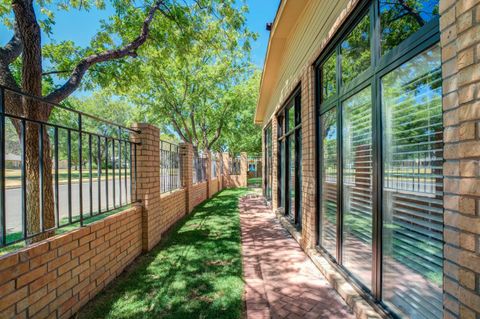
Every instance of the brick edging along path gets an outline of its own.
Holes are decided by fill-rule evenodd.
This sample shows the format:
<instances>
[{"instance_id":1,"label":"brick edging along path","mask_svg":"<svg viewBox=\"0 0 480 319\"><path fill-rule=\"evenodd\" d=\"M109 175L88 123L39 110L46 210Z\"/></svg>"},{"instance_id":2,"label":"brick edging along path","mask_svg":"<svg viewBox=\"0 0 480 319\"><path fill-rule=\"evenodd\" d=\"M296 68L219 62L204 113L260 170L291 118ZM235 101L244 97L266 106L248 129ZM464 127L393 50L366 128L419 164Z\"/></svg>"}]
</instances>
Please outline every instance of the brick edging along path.
<instances>
[{"instance_id":1,"label":"brick edging along path","mask_svg":"<svg viewBox=\"0 0 480 319\"><path fill-rule=\"evenodd\" d=\"M248 319L257 318L355 318L352 312L292 237L281 225L272 211L265 206L262 198L255 196L245 196L239 202L242 233L242 246L245 287L246 313Z\"/></svg>"}]
</instances>

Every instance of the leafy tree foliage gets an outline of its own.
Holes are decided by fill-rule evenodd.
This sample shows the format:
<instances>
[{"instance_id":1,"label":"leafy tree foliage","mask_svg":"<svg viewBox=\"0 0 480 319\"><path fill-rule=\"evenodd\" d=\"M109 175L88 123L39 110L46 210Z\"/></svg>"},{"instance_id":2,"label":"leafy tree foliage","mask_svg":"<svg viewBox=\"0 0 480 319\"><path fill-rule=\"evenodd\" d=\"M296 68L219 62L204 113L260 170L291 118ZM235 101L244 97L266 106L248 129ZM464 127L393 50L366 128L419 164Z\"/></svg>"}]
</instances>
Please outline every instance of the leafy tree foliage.
<instances>
[{"instance_id":1,"label":"leafy tree foliage","mask_svg":"<svg viewBox=\"0 0 480 319\"><path fill-rule=\"evenodd\" d=\"M250 41L257 36L246 29L244 14L247 8L242 8L237 12L232 12L225 21L217 21L215 13L199 11L189 15L194 17L184 29L182 14L164 23L163 28L169 30L168 35L155 37L142 49L142 58L133 63L121 65L116 69L118 73L115 84L118 89L129 98L138 111L137 118L161 126L165 134L174 134L184 142L191 143L199 149L212 149L220 147L219 139L237 126L236 121L246 119L246 114L240 119L238 114L246 110L252 110L256 101L250 98L252 93L259 90L249 80L253 74L253 70L249 63ZM247 93L248 88L254 91Z\"/></svg>"}]
</instances>

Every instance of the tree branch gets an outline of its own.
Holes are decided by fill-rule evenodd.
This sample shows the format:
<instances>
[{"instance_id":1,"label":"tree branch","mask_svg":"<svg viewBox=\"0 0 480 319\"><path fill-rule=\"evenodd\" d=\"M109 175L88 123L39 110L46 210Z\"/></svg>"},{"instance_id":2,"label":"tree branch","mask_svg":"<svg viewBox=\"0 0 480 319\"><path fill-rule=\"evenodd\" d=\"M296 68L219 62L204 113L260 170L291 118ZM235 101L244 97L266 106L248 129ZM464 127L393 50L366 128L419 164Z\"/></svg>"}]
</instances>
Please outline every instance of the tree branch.
<instances>
[{"instance_id":1,"label":"tree branch","mask_svg":"<svg viewBox=\"0 0 480 319\"><path fill-rule=\"evenodd\" d=\"M69 73L73 71L71 70L54 70L52 71L43 72L42 75L43 76L45 76L55 74Z\"/></svg>"},{"instance_id":2,"label":"tree branch","mask_svg":"<svg viewBox=\"0 0 480 319\"><path fill-rule=\"evenodd\" d=\"M74 69L70 77L64 85L51 93L45 98L51 102L58 103L65 99L79 87L82 79L86 72L92 65L103 62L122 58L128 56L136 57L137 55L136 51L148 38L150 25L157 10L159 10L161 5L163 5L163 0L159 0L151 7L147 16L143 23L142 30L139 36L130 43L118 49L105 51L105 52L89 56L80 61Z\"/></svg>"},{"instance_id":3,"label":"tree branch","mask_svg":"<svg viewBox=\"0 0 480 319\"><path fill-rule=\"evenodd\" d=\"M21 39L19 30L16 21L14 24L14 34L7 44L2 48L0 48L0 62L6 66L12 63L21 53L23 49L23 45Z\"/></svg>"}]
</instances>

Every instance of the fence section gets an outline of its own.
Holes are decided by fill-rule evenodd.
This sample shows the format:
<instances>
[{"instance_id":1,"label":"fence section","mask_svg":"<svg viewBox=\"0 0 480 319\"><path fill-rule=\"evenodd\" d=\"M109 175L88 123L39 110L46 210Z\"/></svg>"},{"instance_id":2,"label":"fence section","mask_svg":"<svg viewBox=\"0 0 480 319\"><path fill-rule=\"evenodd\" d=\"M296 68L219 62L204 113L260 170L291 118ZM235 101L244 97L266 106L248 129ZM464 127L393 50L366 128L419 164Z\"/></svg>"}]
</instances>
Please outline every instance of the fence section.
<instances>
[{"instance_id":1,"label":"fence section","mask_svg":"<svg viewBox=\"0 0 480 319\"><path fill-rule=\"evenodd\" d=\"M216 179L217 177L218 164L218 160L216 156L217 155L212 155L211 158L211 175L212 179Z\"/></svg>"},{"instance_id":2,"label":"fence section","mask_svg":"<svg viewBox=\"0 0 480 319\"><path fill-rule=\"evenodd\" d=\"M201 182L206 181L207 175L206 177L207 158L197 152L194 152L193 161L193 169L192 176L193 184L196 184Z\"/></svg>"},{"instance_id":3,"label":"fence section","mask_svg":"<svg viewBox=\"0 0 480 319\"><path fill-rule=\"evenodd\" d=\"M230 169L229 174L232 175L240 175L241 173L241 158L239 157L235 157L231 159L230 165Z\"/></svg>"},{"instance_id":4,"label":"fence section","mask_svg":"<svg viewBox=\"0 0 480 319\"><path fill-rule=\"evenodd\" d=\"M180 157L179 146L170 142L160 140L160 189L161 193L166 193L178 189L182 187L181 182L181 162Z\"/></svg>"},{"instance_id":5,"label":"fence section","mask_svg":"<svg viewBox=\"0 0 480 319\"><path fill-rule=\"evenodd\" d=\"M130 141L130 135L140 133L134 130L64 106L2 86L0 86L0 247L28 240L34 240L68 226L83 226L85 220L126 206L136 200L136 178L135 169L137 144Z\"/></svg>"}]
</instances>

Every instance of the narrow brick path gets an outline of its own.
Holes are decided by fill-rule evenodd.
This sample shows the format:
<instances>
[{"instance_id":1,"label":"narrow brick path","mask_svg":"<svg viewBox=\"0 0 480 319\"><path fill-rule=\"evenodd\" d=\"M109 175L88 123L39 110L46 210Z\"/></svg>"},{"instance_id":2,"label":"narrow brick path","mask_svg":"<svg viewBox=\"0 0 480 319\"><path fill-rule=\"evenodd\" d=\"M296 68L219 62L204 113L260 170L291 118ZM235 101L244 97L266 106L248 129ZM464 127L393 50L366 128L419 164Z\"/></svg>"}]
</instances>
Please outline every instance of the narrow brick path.
<instances>
[{"instance_id":1,"label":"narrow brick path","mask_svg":"<svg viewBox=\"0 0 480 319\"><path fill-rule=\"evenodd\" d=\"M242 243L243 261L246 289L245 296L248 319L265 318L326 318L330 319L339 318L355 318L345 303L336 293L313 263L301 249L298 244L280 224L273 213L265 207L262 197L248 196L240 200L240 210L242 233Z\"/></svg>"}]
</instances>

